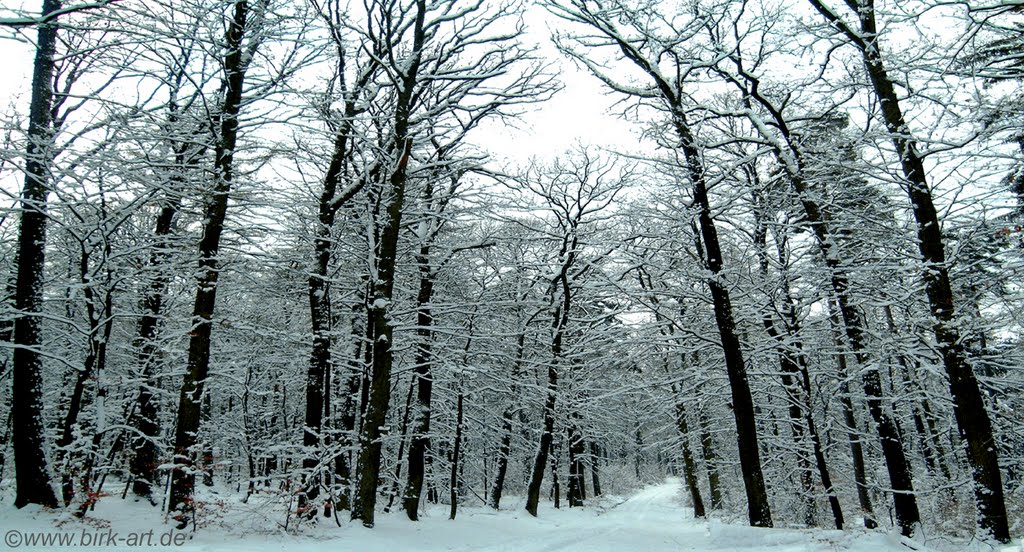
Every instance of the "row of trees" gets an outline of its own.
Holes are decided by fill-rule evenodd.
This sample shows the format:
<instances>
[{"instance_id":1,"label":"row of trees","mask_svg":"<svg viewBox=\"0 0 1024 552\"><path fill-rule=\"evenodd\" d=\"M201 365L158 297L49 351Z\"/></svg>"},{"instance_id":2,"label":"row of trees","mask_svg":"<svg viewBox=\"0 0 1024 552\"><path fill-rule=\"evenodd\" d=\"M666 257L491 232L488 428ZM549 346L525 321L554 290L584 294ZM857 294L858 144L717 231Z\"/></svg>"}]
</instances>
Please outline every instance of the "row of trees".
<instances>
[{"instance_id":1,"label":"row of trees","mask_svg":"<svg viewBox=\"0 0 1024 552\"><path fill-rule=\"evenodd\" d=\"M538 516L545 478L574 507L614 485L667 473L682 474L697 516L744 509L751 525L769 527L780 520L815 526L824 503L836 528L849 525L850 507L868 528L891 522L909 536L930 520L951 532L973 496L978 529L998 541L1009 541L1022 457L1016 273L1020 252L1018 143L1019 5L947 6L921 2L893 14L869 0L806 3L553 0L540 3L560 22L554 39L559 50L615 95L645 134L640 148L617 155L589 145L517 168L474 146L474 137L559 91L550 64L527 39L520 1L374 0L355 6L335 0L136 3L128 0L67 6L46 0L40 15L0 19L13 32L37 33L29 120L8 115L3 179L20 178L22 191L2 226L8 281L2 329L10 354L0 370L10 411L2 445L13 449L18 505L72 506L84 516L113 474L136 496L164 506L183 527L202 516L196 482L229 484L305 520L344 513L366 525L396 505L415 521L425 500L448 502L452 519L469 493L497 509L505 492L526 494L526 510ZM958 33L936 37L921 30L935 20Z\"/></svg>"}]
</instances>

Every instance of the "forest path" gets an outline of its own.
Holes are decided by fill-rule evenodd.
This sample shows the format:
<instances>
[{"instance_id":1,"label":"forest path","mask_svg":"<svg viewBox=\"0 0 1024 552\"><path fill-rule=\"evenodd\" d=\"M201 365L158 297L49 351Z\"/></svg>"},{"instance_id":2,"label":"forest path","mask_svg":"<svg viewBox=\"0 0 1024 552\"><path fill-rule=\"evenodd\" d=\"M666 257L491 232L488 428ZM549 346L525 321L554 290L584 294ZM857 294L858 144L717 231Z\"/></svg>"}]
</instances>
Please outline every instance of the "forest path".
<instances>
[{"instance_id":1,"label":"forest path","mask_svg":"<svg viewBox=\"0 0 1024 552\"><path fill-rule=\"evenodd\" d=\"M681 503L681 482L676 478L669 478L664 483L647 486L636 494L602 512L595 516L578 520L579 524L567 524L547 537L539 533L529 539L537 546L526 546L519 550L541 550L545 551L576 550L704 550L708 548L693 548L693 545L706 545L706 525L693 519L692 510Z\"/></svg>"},{"instance_id":2,"label":"forest path","mask_svg":"<svg viewBox=\"0 0 1024 552\"><path fill-rule=\"evenodd\" d=\"M351 526L340 539L319 543L315 550L337 550L340 544L347 550L426 550L508 552L535 552L582 551L588 552L681 551L737 552L744 551L793 552L843 551L856 552L881 552L893 550L905 550L893 536L875 532L752 528L744 525L694 519L692 508L684 506L684 486L679 478L669 478L661 483L647 486L628 498L603 510L594 507L554 509L549 502L542 502L538 518L532 517L510 499L508 508L498 512L485 508L462 508L455 522L446 519L440 510L432 510L418 523L409 523L403 515L382 516L373 530Z\"/></svg>"},{"instance_id":3,"label":"forest path","mask_svg":"<svg viewBox=\"0 0 1024 552\"><path fill-rule=\"evenodd\" d=\"M874 552L907 551L897 535L854 529L843 531L819 529L756 529L739 523L694 519L691 508L685 506L684 484L678 479L670 478L661 483L647 486L625 499L609 497L588 501L586 508L555 508L544 499L536 519L524 510L522 497L509 497L501 512L479 505L460 506L456 521L449 520L446 505L429 505L418 522L410 522L401 511L378 515L376 527L368 530L357 523L343 522L341 527L323 519L314 527L306 526L296 533L279 531L281 519L278 513L257 501L244 505L232 500L222 500L210 513L209 524L196 532L187 531L183 545L147 547L151 551L243 552L436 551L532 552L582 551L587 552L703 551L716 552L762 551L769 552ZM73 519L68 515L35 508L15 509L7 499L7 508L0 508L0 528L10 533L74 533L114 531L121 535L155 533L174 534L157 509L141 503L110 498L101 501L86 522ZM139 550L135 547L107 548L104 550Z\"/></svg>"}]
</instances>

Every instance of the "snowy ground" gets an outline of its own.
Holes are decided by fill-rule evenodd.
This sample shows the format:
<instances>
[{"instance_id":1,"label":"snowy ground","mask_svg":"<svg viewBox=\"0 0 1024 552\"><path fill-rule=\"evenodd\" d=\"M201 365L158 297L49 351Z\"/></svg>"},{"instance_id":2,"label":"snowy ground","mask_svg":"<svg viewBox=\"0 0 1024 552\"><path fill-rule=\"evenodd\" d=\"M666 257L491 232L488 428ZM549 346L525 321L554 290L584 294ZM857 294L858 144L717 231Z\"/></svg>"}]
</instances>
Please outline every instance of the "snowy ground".
<instances>
[{"instance_id":1,"label":"snowy ground","mask_svg":"<svg viewBox=\"0 0 1024 552\"><path fill-rule=\"evenodd\" d=\"M629 498L607 498L587 509L554 509L544 502L538 519L530 517L522 508L521 500L510 499L500 513L483 507L461 507L457 521L447 520L447 508L430 509L420 522L410 522L400 513L379 515L375 529L343 522L340 528L332 521L322 520L319 526L287 532L281 527L284 521L270 507L255 500L246 505L230 502L208 503L207 526L196 533L172 531L154 508L113 497L104 498L87 520L78 521L63 513L48 512L31 507L18 511L6 500L0 511L0 533L5 541L0 549L47 550L69 549L215 551L241 552L292 551L530 551L734 551L805 552L830 551L875 552L918 550L1019 550L1018 546L993 548L982 543L910 542L896 535L862 530L835 531L823 530L758 529L736 524L694 520L690 510L682 506L682 487L678 479L668 479L664 483L647 487ZM30 546L26 539L62 539L45 546Z\"/></svg>"}]
</instances>

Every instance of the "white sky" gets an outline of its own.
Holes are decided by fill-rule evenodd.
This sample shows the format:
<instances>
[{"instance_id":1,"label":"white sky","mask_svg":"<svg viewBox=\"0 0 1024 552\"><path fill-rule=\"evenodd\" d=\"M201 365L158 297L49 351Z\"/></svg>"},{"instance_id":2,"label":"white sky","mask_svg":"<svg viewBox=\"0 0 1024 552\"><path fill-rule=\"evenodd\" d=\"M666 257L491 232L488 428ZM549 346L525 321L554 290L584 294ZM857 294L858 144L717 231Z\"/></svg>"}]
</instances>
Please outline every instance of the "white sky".
<instances>
[{"instance_id":1,"label":"white sky","mask_svg":"<svg viewBox=\"0 0 1024 552\"><path fill-rule=\"evenodd\" d=\"M530 107L514 127L507 126L497 120L486 123L470 135L470 141L489 151L498 165L507 162L522 163L534 156L541 158L555 156L579 142L604 146L621 150L634 149L639 139L640 126L621 119L610 111L616 97L605 95L600 82L575 67L558 53L550 42L547 25L557 21L541 7L530 7L526 18L529 28L527 40L539 43L542 52L554 62L564 89L548 102ZM13 110L23 117L27 117L30 88L32 58L35 50L26 40L14 40L11 31L0 32L0 57L2 64L0 71L0 112L7 114ZM12 8L26 7L38 11L34 3L21 0L0 0L0 17L9 16ZM26 30L27 36L35 37L35 30Z\"/></svg>"}]
</instances>

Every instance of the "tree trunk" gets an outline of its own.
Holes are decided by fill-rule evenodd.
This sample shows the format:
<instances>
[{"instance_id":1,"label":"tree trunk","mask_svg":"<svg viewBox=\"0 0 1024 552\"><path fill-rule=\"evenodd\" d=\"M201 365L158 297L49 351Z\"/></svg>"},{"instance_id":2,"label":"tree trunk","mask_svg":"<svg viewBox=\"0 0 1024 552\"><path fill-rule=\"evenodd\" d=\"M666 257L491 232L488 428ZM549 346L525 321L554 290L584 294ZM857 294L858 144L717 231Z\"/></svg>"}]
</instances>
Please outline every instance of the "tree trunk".
<instances>
[{"instance_id":1,"label":"tree trunk","mask_svg":"<svg viewBox=\"0 0 1024 552\"><path fill-rule=\"evenodd\" d=\"M502 437L500 442L495 479L489 498L489 505L496 510L499 510L500 501L503 491L511 448L514 409L512 403L503 410L502 419ZM515 383L521 375L523 362L525 355L526 326L524 326L517 337L516 354L510 379ZM515 397L517 389L514 383L510 395Z\"/></svg>"},{"instance_id":2,"label":"tree trunk","mask_svg":"<svg viewBox=\"0 0 1024 552\"><path fill-rule=\"evenodd\" d=\"M367 323L371 338L369 347L372 351L366 411L362 426L359 457L357 467L359 476L356 499L352 512L352 519L358 519L367 527L373 527L380 470L382 445L381 441L390 404L391 374L393 359L393 327L390 315L399 235L406 180L406 169L410 155L411 141L405 140L402 147L402 153L397 168L390 178L390 198L387 205L377 260L377 279L371 295L372 302L367 305L368 319ZM400 135L404 136L407 129L403 124Z\"/></svg>"},{"instance_id":3,"label":"tree trunk","mask_svg":"<svg viewBox=\"0 0 1024 552\"><path fill-rule=\"evenodd\" d=\"M329 273L332 255L332 233L338 209L346 203L361 190L367 179L360 178L352 187L339 192L338 188L344 173L345 164L349 160L352 124L358 109L353 99L346 98L345 114L336 133L331 159L324 178L324 182L318 205L318 224L315 231L313 265L308 280L308 295L313 342L307 374L306 393L305 428L303 434L303 443L306 453L303 463L309 478L305 493L300 496L300 500L313 500L317 498L319 477L312 472L320 462L317 450L321 445L320 433L323 423L325 394L330 392L325 387L326 378L332 367L331 355L333 322ZM344 73L339 74L344 80Z\"/></svg>"},{"instance_id":4,"label":"tree trunk","mask_svg":"<svg viewBox=\"0 0 1024 552\"><path fill-rule=\"evenodd\" d=\"M707 417L706 413L702 412L700 416L700 425L701 433L700 437L702 454L708 479L711 508L713 510L718 510L722 508L724 504L720 481L720 477L718 469L718 459L715 450L715 445L713 436L710 430L711 426L710 421Z\"/></svg>"},{"instance_id":5,"label":"tree trunk","mask_svg":"<svg viewBox=\"0 0 1024 552\"><path fill-rule=\"evenodd\" d=\"M229 26L224 63L225 72L224 83L225 93L220 115L220 127L215 150L214 191L206 208L202 239L200 243L200 274L198 278L189 344L188 365L182 384L178 409L178 421L175 434L174 462L168 511L180 513L176 516L180 529L188 525L194 514L193 496L195 483L193 455L200 424L200 411L209 369L212 326L219 272L218 254L233 176L233 161L237 139L247 58L243 51L243 40L249 8L247 1L236 2Z\"/></svg>"},{"instance_id":6,"label":"tree trunk","mask_svg":"<svg viewBox=\"0 0 1024 552\"><path fill-rule=\"evenodd\" d=\"M589 444L590 462L592 477L593 492L595 497L599 497L603 495L601 488L599 459L600 461L599 447L596 441L590 441Z\"/></svg>"},{"instance_id":7,"label":"tree trunk","mask_svg":"<svg viewBox=\"0 0 1024 552\"><path fill-rule=\"evenodd\" d=\"M51 111L58 25L54 19L39 26L33 73L28 136L25 160L25 178L21 201L22 208L18 242L17 292L15 302L18 315L15 321L12 390L13 441L16 475L16 507L34 504L55 508L59 504L52 485L43 421L42 359L38 349L41 344L41 314L43 306L43 280L45 267L46 205L49 191L53 156L53 132ZM42 15L47 16L62 9L60 0L43 0Z\"/></svg>"},{"instance_id":8,"label":"tree trunk","mask_svg":"<svg viewBox=\"0 0 1024 552\"><path fill-rule=\"evenodd\" d=\"M409 434L409 428L414 392L416 388L415 378L413 378L406 397L405 406L403 411L401 425L399 431L399 447L396 456L396 466L391 489L389 492L388 504L384 507L384 513L389 513L400 491L402 472L402 459L405 454L405 449Z\"/></svg>"},{"instance_id":9,"label":"tree trunk","mask_svg":"<svg viewBox=\"0 0 1024 552\"><path fill-rule=\"evenodd\" d=\"M451 465L450 484L450 512L449 519L453 521L456 517L458 500L460 473L459 471L461 450L463 437L464 393L460 390L457 396L457 414L455 434Z\"/></svg>"},{"instance_id":10,"label":"tree trunk","mask_svg":"<svg viewBox=\"0 0 1024 552\"><path fill-rule=\"evenodd\" d=\"M892 79L887 74L880 49L873 0L857 0L851 4L859 21L859 27L856 31L819 0L810 0L811 4L859 50L879 105L883 120L899 157L918 231L918 246L924 264L923 277L932 317L935 340L947 374L954 405L954 413L972 470L979 526L1000 542L1007 543L1010 538L997 451L990 420L979 385L968 361L960 331L955 322L956 312L946 261L941 227L916 141L909 132ZM903 519L904 533L911 531Z\"/></svg>"},{"instance_id":11,"label":"tree trunk","mask_svg":"<svg viewBox=\"0 0 1024 552\"><path fill-rule=\"evenodd\" d=\"M861 439L861 434L858 428L854 408L846 381L849 377L848 372L845 349L841 336L840 324L834 310L830 314L830 322L837 351L838 375L842 382L840 389L840 401L847 433L850 444L852 461L854 470L854 478L865 527L869 529L873 529L878 527L868 489L866 474L866 467Z\"/></svg>"},{"instance_id":12,"label":"tree trunk","mask_svg":"<svg viewBox=\"0 0 1024 552\"><path fill-rule=\"evenodd\" d=\"M101 362L105 362L106 345L111 327L112 290L108 288L105 301L99 306L90 274L91 245L82 241L79 268L79 277L84 299L89 327L88 346L82 369L78 372L71 394L61 436L57 443L59 458L63 459L64 468L62 475L62 497L65 506L69 506L74 497L75 456L69 449L74 442L78 419L84 405L86 383L94 379L94 374L102 370ZM104 251L104 258L110 257L109 241ZM102 390L97 389L97 395Z\"/></svg>"},{"instance_id":13,"label":"tree trunk","mask_svg":"<svg viewBox=\"0 0 1024 552\"><path fill-rule=\"evenodd\" d=\"M363 332L357 322L363 318L359 314L362 306L356 305L353 309L351 332L351 339L355 342L354 350L348 362L349 372L344 379L344 401L340 417L341 431L341 439L339 445L343 450L351 447L356 441L358 412L362 409L359 403L361 384L365 367L363 362L362 345ZM352 467L351 454L342 452L335 457L335 469L339 483L344 488L338 500L337 510L349 510L351 506Z\"/></svg>"},{"instance_id":14,"label":"tree trunk","mask_svg":"<svg viewBox=\"0 0 1024 552\"><path fill-rule=\"evenodd\" d=\"M558 450L555 441L552 439L549 457L549 462L552 478L551 496L553 500L553 505L556 510L560 508L561 493L558 464Z\"/></svg>"},{"instance_id":15,"label":"tree trunk","mask_svg":"<svg viewBox=\"0 0 1024 552\"><path fill-rule=\"evenodd\" d=\"M1008 543L1010 538L998 453L990 420L978 382L968 360L961 334L955 322L956 312L945 256L941 226L925 176L924 168L913 138L908 138L907 127L893 85L882 64L878 49L873 10L865 10L861 15L863 29L870 42L862 51L886 124L901 160L902 169L909 186L909 196L918 229L918 247L925 265L923 275L931 313L934 320L933 331L948 379L954 406L954 414L972 471L979 526L999 542Z\"/></svg>"},{"instance_id":16,"label":"tree trunk","mask_svg":"<svg viewBox=\"0 0 1024 552\"><path fill-rule=\"evenodd\" d=\"M156 384L157 342L158 329L163 313L163 298L170 280L170 275L165 266L169 255L167 238L173 231L175 218L180 205L180 197L175 194L168 197L157 218L155 232L157 240L156 248L150 255L149 266L156 270L143 301L143 314L140 320L138 332L140 377L141 381L137 401L138 409L132 421L137 433L131 439L133 454L129 466L132 479L132 493L147 500L155 506L157 501L153 498L153 487L158 484L158 449L156 441L160 433L158 406L153 390ZM183 166L183 151L179 150L176 166Z\"/></svg>"},{"instance_id":17,"label":"tree trunk","mask_svg":"<svg viewBox=\"0 0 1024 552\"><path fill-rule=\"evenodd\" d=\"M512 425L513 413L511 405L503 411L502 418L502 435L499 447L495 477L488 500L488 505L496 510L500 510L500 502L503 491L511 448L511 442L513 427Z\"/></svg>"},{"instance_id":18,"label":"tree trunk","mask_svg":"<svg viewBox=\"0 0 1024 552\"><path fill-rule=\"evenodd\" d=\"M562 292L562 302L555 308L553 324L554 333L552 341L552 360L547 369L547 379L546 396L543 414L543 426L537 454L535 458L528 487L526 510L536 518L544 470L548 462L548 455L553 445L553 437L556 399L558 387L558 370L557 365L562 356L562 343L566 325L569 319L569 308L572 303L568 281L568 272L572 257L570 255L570 260L563 264L557 283L561 284ZM563 246L563 253L567 252Z\"/></svg>"},{"instance_id":19,"label":"tree trunk","mask_svg":"<svg viewBox=\"0 0 1024 552\"><path fill-rule=\"evenodd\" d=\"M694 205L698 208L697 249L711 275L706 281L711 293L716 322L723 350L730 387L734 417L736 424L740 463L747 499L749 524L753 526L772 527L772 518L760 458L754 404L740 342L737 335L730 295L722 278L723 256L712 214L708 195L703 161L679 100L673 96L668 99L672 102L673 121L686 162L686 170L691 182Z\"/></svg>"},{"instance_id":20,"label":"tree trunk","mask_svg":"<svg viewBox=\"0 0 1024 552\"><path fill-rule=\"evenodd\" d=\"M537 454L534 461L528 488L526 509L532 516L536 517L544 471L547 465L547 457L551 446L554 427L554 419L555 399L557 392L557 369L553 366L548 366L548 374L543 419L543 427Z\"/></svg>"},{"instance_id":21,"label":"tree trunk","mask_svg":"<svg viewBox=\"0 0 1024 552\"><path fill-rule=\"evenodd\" d=\"M359 477L355 503L352 512L352 520L358 519L367 527L373 527L381 459L381 439L390 402L391 373L393 358L393 329L391 311L399 237L405 196L406 172L413 142L409 136L410 117L425 38L424 27L427 7L425 0L416 0L416 10L411 57L396 77L399 81L394 118L394 140L390 149L398 158L397 166L390 176L387 190L382 193L385 219L380 222L381 233L376 254L376 280L371 284L370 302L367 306L368 317L369 347L372 352L372 361L370 365L368 399L361 432L359 457L357 465Z\"/></svg>"},{"instance_id":22,"label":"tree trunk","mask_svg":"<svg viewBox=\"0 0 1024 552\"><path fill-rule=\"evenodd\" d=\"M706 518L705 506L700 493L695 464L689 444L689 429L686 414L685 406L678 396L678 391L673 383L673 394L676 398L676 425L680 435L685 479L690 492L691 500L694 510L694 518Z\"/></svg>"},{"instance_id":23,"label":"tree trunk","mask_svg":"<svg viewBox=\"0 0 1024 552\"><path fill-rule=\"evenodd\" d=\"M430 303L432 299L434 287L434 275L429 264L430 246L424 243L420 248L417 259L420 273L419 288L417 296L417 333L418 341L414 367L416 391L416 409L408 457L408 477L403 500L403 508L410 520L417 521L419 507L425 472L425 456L430 443L429 438L433 376L432 372L433 362L433 317Z\"/></svg>"},{"instance_id":24,"label":"tree trunk","mask_svg":"<svg viewBox=\"0 0 1024 552\"><path fill-rule=\"evenodd\" d=\"M179 211L186 182L183 171L195 168L206 148L186 140L171 143L174 153L174 165L167 178L170 186L156 219L154 232L155 242L147 266L154 272L143 300L143 312L139 323L137 337L139 375L141 380L137 401L137 411L131 421L137 433L131 437L132 456L129 464L133 494L157 505L152 489L160 483L157 470L159 450L156 442L160 435L158 404L153 392L157 384L156 375L159 361L157 339L163 312L163 299L171 280L171 274L167 268L171 253L170 236L175 232L175 220ZM170 91L168 122L172 128L180 123L178 99L179 88L184 76L180 70L176 75L178 79Z\"/></svg>"},{"instance_id":25,"label":"tree trunk","mask_svg":"<svg viewBox=\"0 0 1024 552\"><path fill-rule=\"evenodd\" d=\"M586 452L584 441L579 428L572 420L567 430L569 472L567 496L570 508L583 506L586 498L585 477L583 459ZM579 416L572 415L573 420Z\"/></svg>"}]
</instances>

